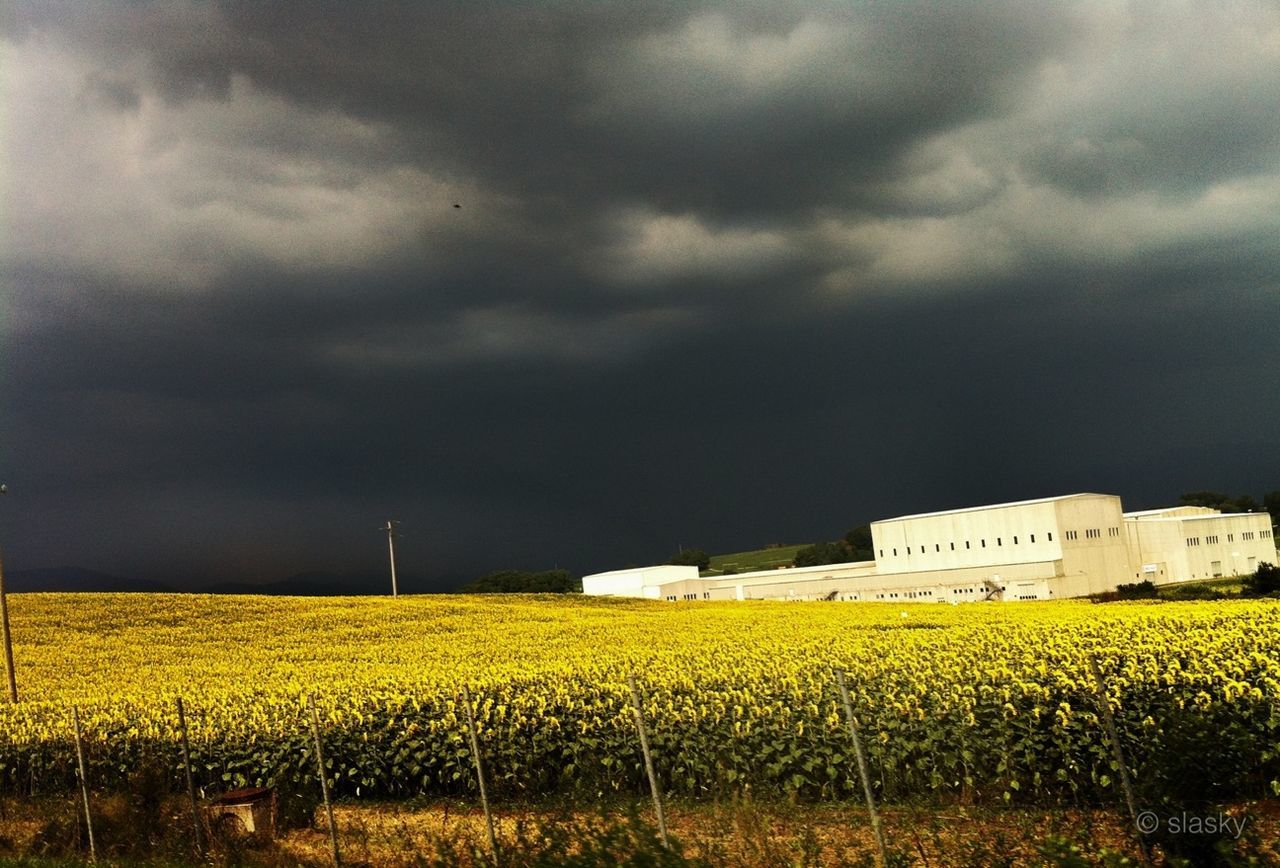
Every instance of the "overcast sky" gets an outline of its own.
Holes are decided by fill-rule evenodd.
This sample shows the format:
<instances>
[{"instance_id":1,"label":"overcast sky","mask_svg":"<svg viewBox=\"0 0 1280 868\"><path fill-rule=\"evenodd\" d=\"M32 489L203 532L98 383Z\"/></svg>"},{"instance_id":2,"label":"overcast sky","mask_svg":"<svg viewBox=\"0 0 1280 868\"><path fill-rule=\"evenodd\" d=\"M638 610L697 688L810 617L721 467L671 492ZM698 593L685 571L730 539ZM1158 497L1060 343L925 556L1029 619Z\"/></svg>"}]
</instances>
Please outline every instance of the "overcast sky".
<instances>
[{"instance_id":1,"label":"overcast sky","mask_svg":"<svg viewBox=\"0 0 1280 868\"><path fill-rule=\"evenodd\" d=\"M401 568L422 589L499 568L595 570L663 561L680 545L725 551L837 537L855 523L898 514L1084 491L1121 494L1127 508L1167 504L1195 487L1258 495L1280 486L1280 112L1280 7L1274 2L989 2L533 3L76 3L6 3L0 11L0 286L0 473L11 489L0 505L0 538L11 569L70 564L184 585L223 579L266 580L309 569L356 573L383 569L386 518L402 521Z\"/></svg>"}]
</instances>

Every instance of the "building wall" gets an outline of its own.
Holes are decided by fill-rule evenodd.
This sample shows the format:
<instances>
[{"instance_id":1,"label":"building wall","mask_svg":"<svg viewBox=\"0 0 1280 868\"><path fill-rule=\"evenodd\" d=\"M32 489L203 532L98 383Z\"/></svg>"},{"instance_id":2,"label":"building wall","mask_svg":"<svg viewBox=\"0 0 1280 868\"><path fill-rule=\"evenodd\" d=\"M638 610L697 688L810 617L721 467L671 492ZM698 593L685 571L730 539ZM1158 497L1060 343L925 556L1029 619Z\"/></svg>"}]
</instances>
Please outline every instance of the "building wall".
<instances>
[{"instance_id":1,"label":"building wall","mask_svg":"<svg viewBox=\"0 0 1280 868\"><path fill-rule=\"evenodd\" d=\"M826 567L770 571L734 576L712 577L662 586L662 599L678 601L703 599L718 600L813 600L942 603L979 602L988 599L988 591L1001 590L991 597L1011 601L1019 599L1051 599L1064 597L1060 561L992 567L887 574L879 573L862 565L830 565Z\"/></svg>"},{"instance_id":2,"label":"building wall","mask_svg":"<svg viewBox=\"0 0 1280 868\"><path fill-rule=\"evenodd\" d=\"M1054 502L1062 549L1063 577L1061 588L1063 596L1079 596L1111 590L1125 581L1133 569L1133 561L1124 527L1124 519L1120 498L1109 495L1087 495L1060 499Z\"/></svg>"},{"instance_id":3,"label":"building wall","mask_svg":"<svg viewBox=\"0 0 1280 868\"><path fill-rule=\"evenodd\" d=\"M583 594L637 597L656 597L660 596L656 589L660 586L672 582L698 578L698 570L695 566L660 565L621 570L583 576Z\"/></svg>"},{"instance_id":4,"label":"building wall","mask_svg":"<svg viewBox=\"0 0 1280 868\"><path fill-rule=\"evenodd\" d=\"M1200 580L1217 577L1251 574L1263 562L1276 563L1277 556L1270 517L1267 513L1221 514L1210 511L1200 513L1136 514L1126 517L1126 536L1135 555L1135 564L1131 573L1136 581L1147 579L1159 584Z\"/></svg>"},{"instance_id":5,"label":"building wall","mask_svg":"<svg viewBox=\"0 0 1280 868\"><path fill-rule=\"evenodd\" d=\"M1061 555L1054 508L1052 502L1034 502L1028 504L912 516L871 523L876 564L887 573L930 571L1011 564L1059 559Z\"/></svg>"}]
</instances>

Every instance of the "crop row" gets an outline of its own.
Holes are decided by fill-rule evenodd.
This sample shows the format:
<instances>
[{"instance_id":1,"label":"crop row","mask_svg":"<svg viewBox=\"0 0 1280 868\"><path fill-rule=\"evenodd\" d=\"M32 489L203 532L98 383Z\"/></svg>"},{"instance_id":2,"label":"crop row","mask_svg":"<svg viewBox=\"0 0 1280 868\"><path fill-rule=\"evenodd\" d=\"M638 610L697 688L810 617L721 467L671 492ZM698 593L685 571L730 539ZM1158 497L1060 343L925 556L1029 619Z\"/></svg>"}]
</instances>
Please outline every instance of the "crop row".
<instances>
[{"instance_id":1,"label":"crop row","mask_svg":"<svg viewBox=\"0 0 1280 868\"><path fill-rule=\"evenodd\" d=\"M1 711L0 780L8 791L63 789L74 782L69 710L75 704L85 723L93 783L108 788L126 786L139 770L160 768L175 788L180 780L175 696L185 696L198 781L211 791L247 784L305 786L315 773L302 701L313 693L321 709L332 783L340 796L391 797L472 792L475 787L458 689L465 683L473 693L481 749L498 795L639 793L644 779L625 678L638 675L660 777L669 791L693 798L751 790L820 799L855 795L854 766L831 672L847 670L877 789L884 798L935 797L1056 803L1096 800L1116 786L1116 770L1102 732L1088 658L1099 659L1126 752L1140 777L1167 773L1168 756L1194 756L1215 765L1224 792L1280 792L1280 608L1273 603L926 607L907 611L872 605L602 605L561 600L252 602L277 630L233 659L221 655L256 622L250 611L212 611L180 598L88 599L30 597L14 623L30 699ZM344 616L341 639L318 643L314 631L318 617ZM225 633L201 647L195 638L215 615ZM90 630L88 604L117 630ZM114 654L115 677L92 664ZM112 607L125 602L133 609L127 619Z\"/></svg>"}]
</instances>

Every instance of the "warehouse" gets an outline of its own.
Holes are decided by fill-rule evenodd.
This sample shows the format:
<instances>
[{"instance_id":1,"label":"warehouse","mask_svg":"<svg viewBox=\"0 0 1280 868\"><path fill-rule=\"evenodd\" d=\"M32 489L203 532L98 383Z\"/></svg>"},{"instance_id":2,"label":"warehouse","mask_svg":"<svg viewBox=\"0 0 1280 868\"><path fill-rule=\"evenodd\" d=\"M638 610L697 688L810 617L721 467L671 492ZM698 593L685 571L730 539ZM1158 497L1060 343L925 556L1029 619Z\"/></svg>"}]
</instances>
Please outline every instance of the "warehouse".
<instances>
[{"instance_id":1,"label":"warehouse","mask_svg":"<svg viewBox=\"0 0 1280 868\"><path fill-rule=\"evenodd\" d=\"M1185 506L1166 509L1126 513L1125 526L1130 549L1138 554L1133 574L1134 580L1150 580L1158 584L1254 573L1259 563L1276 561L1272 527L1268 513L1224 514L1206 507Z\"/></svg>"},{"instance_id":2,"label":"warehouse","mask_svg":"<svg viewBox=\"0 0 1280 868\"><path fill-rule=\"evenodd\" d=\"M1161 584L1254 572L1258 563L1277 561L1270 519L1266 513L1225 514L1201 506L1124 513L1116 495L1085 493L883 519L871 524L875 561L699 577L696 567L664 566L615 571L583 577L584 593L682 601L728 599L835 600L897 602L960 602L1060 599L1108 591L1125 582L1148 580Z\"/></svg>"}]
</instances>

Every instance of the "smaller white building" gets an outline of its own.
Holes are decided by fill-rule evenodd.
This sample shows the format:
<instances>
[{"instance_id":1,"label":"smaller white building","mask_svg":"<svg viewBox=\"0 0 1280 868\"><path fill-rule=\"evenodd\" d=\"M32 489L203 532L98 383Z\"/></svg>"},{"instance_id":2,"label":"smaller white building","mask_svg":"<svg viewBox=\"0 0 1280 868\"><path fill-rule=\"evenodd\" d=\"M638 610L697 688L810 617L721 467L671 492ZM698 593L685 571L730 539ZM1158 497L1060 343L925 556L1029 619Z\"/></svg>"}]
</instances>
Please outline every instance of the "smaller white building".
<instances>
[{"instance_id":1,"label":"smaller white building","mask_svg":"<svg viewBox=\"0 0 1280 868\"><path fill-rule=\"evenodd\" d=\"M650 598L659 600L662 596L662 586L698 579L700 570L695 566L669 565L658 565L624 569L583 576L583 594Z\"/></svg>"},{"instance_id":2,"label":"smaller white building","mask_svg":"<svg viewBox=\"0 0 1280 868\"><path fill-rule=\"evenodd\" d=\"M1124 520L1130 550L1134 555L1134 581L1149 580L1156 584L1203 580L1220 577L1252 574L1262 562L1276 563L1276 551L1270 516L1266 513L1222 513L1209 507L1182 506L1125 513Z\"/></svg>"}]
</instances>

